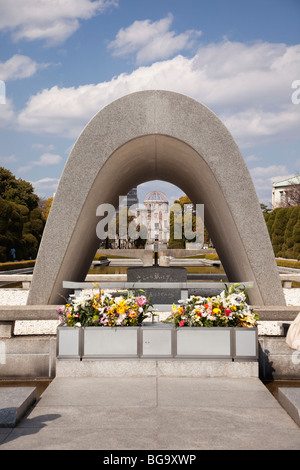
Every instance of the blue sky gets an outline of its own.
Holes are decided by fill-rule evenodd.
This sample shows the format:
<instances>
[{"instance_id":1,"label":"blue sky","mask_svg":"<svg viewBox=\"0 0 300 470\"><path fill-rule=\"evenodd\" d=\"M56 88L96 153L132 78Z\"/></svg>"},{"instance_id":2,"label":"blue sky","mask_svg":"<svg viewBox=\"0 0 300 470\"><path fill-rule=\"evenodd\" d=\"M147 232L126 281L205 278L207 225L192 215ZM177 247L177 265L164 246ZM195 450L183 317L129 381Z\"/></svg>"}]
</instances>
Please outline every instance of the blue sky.
<instances>
[{"instance_id":1,"label":"blue sky","mask_svg":"<svg viewBox=\"0 0 300 470\"><path fill-rule=\"evenodd\" d=\"M145 89L167 89L188 95L209 107L226 125L238 144L252 176L260 202L271 203L272 182L300 173L300 104L292 103L293 82L300 79L300 0L149 0L0 0L0 79L5 87L5 103L0 99L0 165L11 170L16 176L31 182L39 195L45 199L54 193L70 151L80 132L94 115L104 106L123 95ZM181 190L162 182L150 182L139 188L140 200L150 189L162 189L171 200L182 195Z\"/></svg>"}]
</instances>

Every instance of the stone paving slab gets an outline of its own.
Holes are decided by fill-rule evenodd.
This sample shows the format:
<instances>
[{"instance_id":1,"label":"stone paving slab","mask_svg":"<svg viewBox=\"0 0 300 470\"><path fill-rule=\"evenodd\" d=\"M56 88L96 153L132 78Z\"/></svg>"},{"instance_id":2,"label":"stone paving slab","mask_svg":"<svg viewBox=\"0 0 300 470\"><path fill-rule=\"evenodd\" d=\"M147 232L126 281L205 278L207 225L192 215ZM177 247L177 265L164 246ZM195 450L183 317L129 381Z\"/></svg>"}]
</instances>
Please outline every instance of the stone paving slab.
<instances>
[{"instance_id":1,"label":"stone paving slab","mask_svg":"<svg viewBox=\"0 0 300 470\"><path fill-rule=\"evenodd\" d=\"M36 398L36 387L0 387L0 428L14 427L19 421L27 411L30 406L35 402Z\"/></svg>"},{"instance_id":2,"label":"stone paving slab","mask_svg":"<svg viewBox=\"0 0 300 470\"><path fill-rule=\"evenodd\" d=\"M280 387L278 390L278 399L281 404L284 408L300 427L300 388Z\"/></svg>"},{"instance_id":3,"label":"stone paving slab","mask_svg":"<svg viewBox=\"0 0 300 470\"><path fill-rule=\"evenodd\" d=\"M54 379L41 396L35 407L8 433L0 432L1 450L134 450L274 450L300 450L300 428L258 378L186 377L63 377Z\"/></svg>"}]
</instances>

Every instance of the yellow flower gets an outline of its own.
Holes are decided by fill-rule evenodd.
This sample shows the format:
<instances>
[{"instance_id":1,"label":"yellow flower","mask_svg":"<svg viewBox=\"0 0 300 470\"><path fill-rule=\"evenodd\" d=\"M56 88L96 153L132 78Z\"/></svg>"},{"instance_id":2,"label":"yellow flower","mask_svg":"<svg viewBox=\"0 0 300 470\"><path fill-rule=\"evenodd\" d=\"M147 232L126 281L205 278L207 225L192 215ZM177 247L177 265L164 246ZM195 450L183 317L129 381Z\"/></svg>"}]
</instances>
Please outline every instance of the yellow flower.
<instances>
[{"instance_id":1,"label":"yellow flower","mask_svg":"<svg viewBox=\"0 0 300 470\"><path fill-rule=\"evenodd\" d=\"M121 300L123 301L120 301L119 305L117 305L117 312L118 314L122 314L126 312L127 308L128 308L125 300Z\"/></svg>"},{"instance_id":2,"label":"yellow flower","mask_svg":"<svg viewBox=\"0 0 300 470\"><path fill-rule=\"evenodd\" d=\"M217 314L222 312L221 311L219 308L214 308L213 311L213 313Z\"/></svg>"}]
</instances>

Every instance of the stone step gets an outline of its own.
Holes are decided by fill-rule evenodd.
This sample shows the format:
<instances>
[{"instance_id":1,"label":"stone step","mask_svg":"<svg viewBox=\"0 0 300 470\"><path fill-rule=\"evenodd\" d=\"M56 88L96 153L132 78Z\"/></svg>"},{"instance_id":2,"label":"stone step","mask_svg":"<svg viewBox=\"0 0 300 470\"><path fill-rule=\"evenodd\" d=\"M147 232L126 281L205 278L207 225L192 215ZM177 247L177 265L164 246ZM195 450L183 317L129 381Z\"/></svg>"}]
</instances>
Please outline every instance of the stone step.
<instances>
[{"instance_id":1,"label":"stone step","mask_svg":"<svg viewBox=\"0 0 300 470\"><path fill-rule=\"evenodd\" d=\"M116 377L178 377L212 377L257 378L259 367L257 361L250 361L212 360L194 360L186 359L180 360L169 359L171 360L163 359L158 360L152 359L147 360L135 359L85 359L81 360L63 359L57 359L56 364L56 377Z\"/></svg>"},{"instance_id":2,"label":"stone step","mask_svg":"<svg viewBox=\"0 0 300 470\"><path fill-rule=\"evenodd\" d=\"M36 399L36 387L0 387L0 427L14 427L20 420L31 406L35 403Z\"/></svg>"},{"instance_id":3,"label":"stone step","mask_svg":"<svg viewBox=\"0 0 300 470\"><path fill-rule=\"evenodd\" d=\"M298 425L300 427L300 388L280 387L278 390L278 401Z\"/></svg>"}]
</instances>

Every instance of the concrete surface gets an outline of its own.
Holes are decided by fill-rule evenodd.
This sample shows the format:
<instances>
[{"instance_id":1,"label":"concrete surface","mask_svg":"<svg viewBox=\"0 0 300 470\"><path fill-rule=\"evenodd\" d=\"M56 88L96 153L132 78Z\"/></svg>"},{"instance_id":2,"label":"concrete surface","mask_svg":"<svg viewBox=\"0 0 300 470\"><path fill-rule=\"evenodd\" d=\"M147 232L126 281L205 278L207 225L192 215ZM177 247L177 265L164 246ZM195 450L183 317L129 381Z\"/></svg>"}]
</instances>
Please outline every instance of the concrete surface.
<instances>
[{"instance_id":1,"label":"concrete surface","mask_svg":"<svg viewBox=\"0 0 300 470\"><path fill-rule=\"evenodd\" d=\"M279 387L278 392L278 400L284 408L298 425L300 427L300 388Z\"/></svg>"},{"instance_id":2,"label":"concrete surface","mask_svg":"<svg viewBox=\"0 0 300 470\"><path fill-rule=\"evenodd\" d=\"M119 196L126 195L131 188L146 181L159 179L168 181L179 187L195 204L202 203L205 207L205 224L213 241L229 281L250 280L255 283L249 294L250 303L257 305L285 305L283 293L273 250L255 189L247 166L231 134L217 116L205 106L187 96L163 90L151 90L134 93L120 98L99 111L83 130L73 148L61 176L44 232L35 266L27 304L49 304L64 303L62 296L67 297L68 291L62 288L63 281L83 281L99 246L97 228L104 221L99 218L105 215L103 203L118 208Z\"/></svg>"},{"instance_id":3,"label":"concrete surface","mask_svg":"<svg viewBox=\"0 0 300 470\"><path fill-rule=\"evenodd\" d=\"M5 428L14 427L28 410L34 403L36 399L36 391L35 387L4 387L0 389L0 428Z\"/></svg>"},{"instance_id":4,"label":"concrete surface","mask_svg":"<svg viewBox=\"0 0 300 470\"><path fill-rule=\"evenodd\" d=\"M106 359L102 360L92 359L75 360L69 359L60 359L56 361L56 377L123 377L188 377L226 377L239 378L258 377L258 361L209 360L189 359L158 359L160 360L141 358L143 359Z\"/></svg>"},{"instance_id":5,"label":"concrete surface","mask_svg":"<svg viewBox=\"0 0 300 470\"><path fill-rule=\"evenodd\" d=\"M266 336L264 337L259 337L259 377L264 380L300 380L300 352L292 349L286 344L286 337Z\"/></svg>"},{"instance_id":6,"label":"concrete surface","mask_svg":"<svg viewBox=\"0 0 300 470\"><path fill-rule=\"evenodd\" d=\"M101 449L120 450L186 450L223 450L293 450L300 450L300 429L258 378L142 377L112 378L70 377L68 378L55 378L42 395L36 406L32 410L16 427L9 429L0 429L1 450L96 450Z\"/></svg>"}]
</instances>

